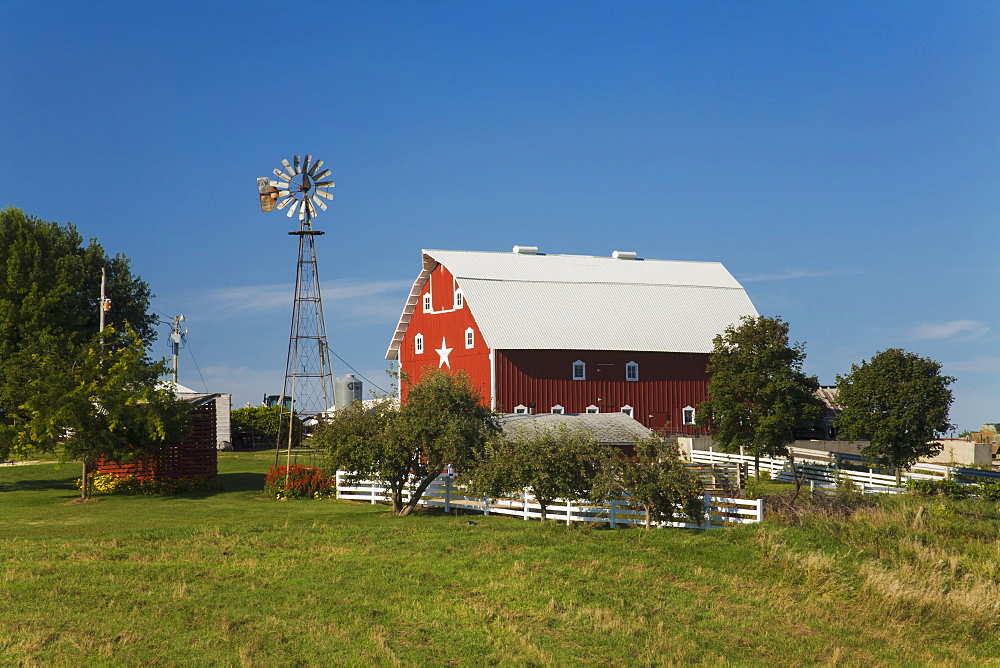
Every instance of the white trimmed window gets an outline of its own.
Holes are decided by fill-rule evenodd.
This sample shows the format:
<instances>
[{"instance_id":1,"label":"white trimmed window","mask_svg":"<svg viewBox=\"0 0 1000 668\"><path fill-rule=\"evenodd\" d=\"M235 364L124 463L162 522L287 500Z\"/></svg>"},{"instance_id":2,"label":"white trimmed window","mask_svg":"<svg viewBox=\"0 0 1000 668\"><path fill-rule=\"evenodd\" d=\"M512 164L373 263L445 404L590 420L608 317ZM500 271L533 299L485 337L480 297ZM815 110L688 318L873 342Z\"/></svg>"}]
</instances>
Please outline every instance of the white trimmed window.
<instances>
[{"instance_id":1,"label":"white trimmed window","mask_svg":"<svg viewBox=\"0 0 1000 668\"><path fill-rule=\"evenodd\" d=\"M682 411L682 421L684 425L688 426L692 426L696 424L696 412L694 408L690 406L686 406Z\"/></svg>"},{"instance_id":2,"label":"white trimmed window","mask_svg":"<svg viewBox=\"0 0 1000 668\"><path fill-rule=\"evenodd\" d=\"M637 362L631 361L626 364L625 369L625 379L628 381L638 381L639 377L639 368Z\"/></svg>"},{"instance_id":3,"label":"white trimmed window","mask_svg":"<svg viewBox=\"0 0 1000 668\"><path fill-rule=\"evenodd\" d=\"M595 405L591 405L586 408L586 413L590 414L594 414L599 413L599 408Z\"/></svg>"},{"instance_id":4,"label":"white trimmed window","mask_svg":"<svg viewBox=\"0 0 1000 668\"><path fill-rule=\"evenodd\" d=\"M428 313L432 312L432 307L431 296L429 292L423 296L423 312Z\"/></svg>"},{"instance_id":5,"label":"white trimmed window","mask_svg":"<svg viewBox=\"0 0 1000 668\"><path fill-rule=\"evenodd\" d=\"M633 407L629 405L625 405L621 407L621 412L629 416L629 417L633 417Z\"/></svg>"},{"instance_id":6,"label":"white trimmed window","mask_svg":"<svg viewBox=\"0 0 1000 668\"><path fill-rule=\"evenodd\" d=\"M550 412L553 414L564 414L566 409L561 405L557 404L552 406Z\"/></svg>"},{"instance_id":7,"label":"white trimmed window","mask_svg":"<svg viewBox=\"0 0 1000 668\"><path fill-rule=\"evenodd\" d=\"M464 298L461 289L457 289L454 294L454 308L459 309L463 308L464 304Z\"/></svg>"},{"instance_id":8,"label":"white trimmed window","mask_svg":"<svg viewBox=\"0 0 1000 668\"><path fill-rule=\"evenodd\" d=\"M465 330L465 348L470 349L474 348L475 342L475 336L473 328L470 327Z\"/></svg>"},{"instance_id":9,"label":"white trimmed window","mask_svg":"<svg viewBox=\"0 0 1000 668\"><path fill-rule=\"evenodd\" d=\"M528 411L527 406L523 405L524 404L520 404L514 407L514 413L517 414L527 414Z\"/></svg>"},{"instance_id":10,"label":"white trimmed window","mask_svg":"<svg viewBox=\"0 0 1000 668\"><path fill-rule=\"evenodd\" d=\"M414 338L415 352L417 354L422 354L424 351L424 338L422 334L416 334Z\"/></svg>"},{"instance_id":11,"label":"white trimmed window","mask_svg":"<svg viewBox=\"0 0 1000 668\"><path fill-rule=\"evenodd\" d=\"M573 363L572 368L572 379L575 380L581 380L581 381L586 379L586 366L584 362L578 360Z\"/></svg>"}]
</instances>

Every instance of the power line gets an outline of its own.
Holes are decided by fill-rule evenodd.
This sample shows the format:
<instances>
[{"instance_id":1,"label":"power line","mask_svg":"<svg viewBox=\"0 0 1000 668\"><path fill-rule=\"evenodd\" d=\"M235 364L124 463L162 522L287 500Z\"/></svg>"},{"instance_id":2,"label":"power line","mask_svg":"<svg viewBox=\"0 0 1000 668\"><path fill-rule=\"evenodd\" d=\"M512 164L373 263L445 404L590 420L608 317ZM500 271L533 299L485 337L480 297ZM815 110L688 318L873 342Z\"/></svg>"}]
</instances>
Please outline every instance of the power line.
<instances>
[{"instance_id":1,"label":"power line","mask_svg":"<svg viewBox=\"0 0 1000 668\"><path fill-rule=\"evenodd\" d=\"M197 371L206 392L210 391L200 370L200 368L194 355L193 350L190 346L189 340L185 336L185 347L189 352L195 365Z\"/></svg>"},{"instance_id":2,"label":"power line","mask_svg":"<svg viewBox=\"0 0 1000 668\"><path fill-rule=\"evenodd\" d=\"M333 350L329 348L329 352L335 356L339 360L353 372L378 390L384 394L388 395L388 392L363 375L347 362Z\"/></svg>"}]
</instances>

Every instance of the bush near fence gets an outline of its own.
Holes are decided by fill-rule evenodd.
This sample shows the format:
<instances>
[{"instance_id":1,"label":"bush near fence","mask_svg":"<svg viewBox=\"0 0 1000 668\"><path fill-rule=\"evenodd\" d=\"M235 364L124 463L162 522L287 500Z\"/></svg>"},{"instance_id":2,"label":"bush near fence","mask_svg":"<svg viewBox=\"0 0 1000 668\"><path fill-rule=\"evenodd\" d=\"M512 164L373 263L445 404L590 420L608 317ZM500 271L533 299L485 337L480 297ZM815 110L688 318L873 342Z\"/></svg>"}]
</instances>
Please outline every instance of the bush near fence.
<instances>
[{"instance_id":1,"label":"bush near fence","mask_svg":"<svg viewBox=\"0 0 1000 668\"><path fill-rule=\"evenodd\" d=\"M443 474L433 482L424 494L421 503L426 506L443 508L447 512L459 510L492 515L502 515L520 518L524 520L541 519L541 507L528 492L513 498L485 498L471 495L451 477ZM605 523L614 528L631 525L643 525L645 521L644 511L639 507L631 506L627 497L607 504L592 503L586 500L560 500L546 507L548 519L570 522L594 522ZM700 525L689 522L665 522L658 526L667 527L703 529L719 528L729 525L759 522L763 519L763 501L714 496L705 494L706 522ZM338 471L336 478L337 496L341 499L376 503L388 501L389 489L377 482L353 480L349 473ZM408 493L404 493L404 500L408 499Z\"/></svg>"}]
</instances>

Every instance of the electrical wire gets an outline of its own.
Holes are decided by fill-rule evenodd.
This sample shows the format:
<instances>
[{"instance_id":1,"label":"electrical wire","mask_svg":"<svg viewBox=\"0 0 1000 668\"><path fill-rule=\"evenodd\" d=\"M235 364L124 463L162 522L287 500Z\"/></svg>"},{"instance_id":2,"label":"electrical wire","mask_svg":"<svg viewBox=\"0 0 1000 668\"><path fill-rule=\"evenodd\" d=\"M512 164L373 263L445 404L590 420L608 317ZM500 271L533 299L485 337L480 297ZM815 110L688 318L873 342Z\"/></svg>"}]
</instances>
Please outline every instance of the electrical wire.
<instances>
[{"instance_id":1,"label":"electrical wire","mask_svg":"<svg viewBox=\"0 0 1000 668\"><path fill-rule=\"evenodd\" d=\"M189 352L194 363L199 376L204 387L206 392L210 392L210 391L200 370L200 368L188 341L186 335L183 339L186 345L185 346Z\"/></svg>"},{"instance_id":2,"label":"electrical wire","mask_svg":"<svg viewBox=\"0 0 1000 668\"><path fill-rule=\"evenodd\" d=\"M367 382L376 389L388 396L389 392L388 392L363 375L348 363L333 350L328 347L329 352L333 355L358 376Z\"/></svg>"}]
</instances>

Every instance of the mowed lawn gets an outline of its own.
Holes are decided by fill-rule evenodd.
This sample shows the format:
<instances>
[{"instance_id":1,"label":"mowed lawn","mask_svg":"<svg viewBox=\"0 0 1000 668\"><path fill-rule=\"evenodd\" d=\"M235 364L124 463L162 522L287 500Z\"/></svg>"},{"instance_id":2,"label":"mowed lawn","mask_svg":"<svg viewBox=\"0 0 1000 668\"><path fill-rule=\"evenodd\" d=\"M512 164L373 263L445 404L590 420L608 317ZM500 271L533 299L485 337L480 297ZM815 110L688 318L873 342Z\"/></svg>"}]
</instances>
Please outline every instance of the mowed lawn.
<instances>
[{"instance_id":1,"label":"mowed lawn","mask_svg":"<svg viewBox=\"0 0 1000 668\"><path fill-rule=\"evenodd\" d=\"M966 522L998 523L982 506L933 507L914 517L915 507L900 501L843 519L821 518L792 527L777 523L708 532L680 530L606 530L503 518L430 512L406 518L388 516L385 507L331 500L278 502L260 493L273 453L220 453L221 491L172 497L103 496L99 502L71 505L80 468L50 464L0 468L0 665L47 665L590 664L913 665L929 663L979 664L1000 658L998 603L1000 542L995 532L954 529Z\"/></svg>"}]
</instances>

